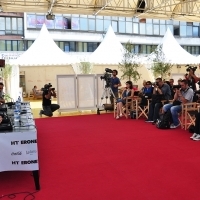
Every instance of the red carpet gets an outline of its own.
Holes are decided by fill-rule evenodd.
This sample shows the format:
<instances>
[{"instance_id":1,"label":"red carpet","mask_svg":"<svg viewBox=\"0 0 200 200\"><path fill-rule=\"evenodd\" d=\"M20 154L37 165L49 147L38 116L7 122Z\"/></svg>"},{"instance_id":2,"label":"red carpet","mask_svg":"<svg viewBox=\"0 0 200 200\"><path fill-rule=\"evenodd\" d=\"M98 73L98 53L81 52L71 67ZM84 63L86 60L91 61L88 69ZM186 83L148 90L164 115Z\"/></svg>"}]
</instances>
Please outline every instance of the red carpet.
<instances>
[{"instance_id":1,"label":"red carpet","mask_svg":"<svg viewBox=\"0 0 200 200\"><path fill-rule=\"evenodd\" d=\"M176 130L159 130L152 125L146 123L142 120L121 119L117 121L114 119L112 114L96 115L52 118L37 119L40 169L40 177L41 191L35 194L36 200L170 200L199 200L200 182L199 170L200 162L200 142L195 142L189 139L190 135L188 132L180 129ZM32 177L29 172L6 172L0 174L0 200L2 195L17 192L34 191L34 185ZM26 194L16 195L16 199L22 200Z\"/></svg>"}]
</instances>

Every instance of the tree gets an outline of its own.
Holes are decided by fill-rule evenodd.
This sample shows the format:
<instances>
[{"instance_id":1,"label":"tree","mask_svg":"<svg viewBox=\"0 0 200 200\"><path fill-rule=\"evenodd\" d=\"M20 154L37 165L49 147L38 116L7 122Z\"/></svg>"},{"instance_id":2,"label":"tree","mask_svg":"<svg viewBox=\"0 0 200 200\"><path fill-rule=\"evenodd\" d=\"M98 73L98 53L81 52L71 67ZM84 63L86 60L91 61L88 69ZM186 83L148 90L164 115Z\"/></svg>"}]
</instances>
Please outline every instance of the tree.
<instances>
[{"instance_id":1,"label":"tree","mask_svg":"<svg viewBox=\"0 0 200 200\"><path fill-rule=\"evenodd\" d=\"M90 62L88 62L82 61L84 62L80 62L79 69L82 75L83 74L90 74L92 69L92 66Z\"/></svg>"},{"instance_id":2,"label":"tree","mask_svg":"<svg viewBox=\"0 0 200 200\"><path fill-rule=\"evenodd\" d=\"M155 77L159 77L158 76L164 79L168 77L171 71L173 65L169 63L171 62L170 61L166 59L164 52L162 50L162 45L159 45L155 50L153 54L153 67L152 65L151 69Z\"/></svg>"},{"instance_id":3,"label":"tree","mask_svg":"<svg viewBox=\"0 0 200 200\"><path fill-rule=\"evenodd\" d=\"M136 81L140 79L141 78L141 74L138 72L138 68L140 68L141 67L138 61L139 59L138 55L133 53L134 44L133 46L129 40L125 45L124 47L123 58L121 62L120 64L119 62L119 68L122 73L123 73L121 77L123 79L129 80L133 79L133 81Z\"/></svg>"}]
</instances>

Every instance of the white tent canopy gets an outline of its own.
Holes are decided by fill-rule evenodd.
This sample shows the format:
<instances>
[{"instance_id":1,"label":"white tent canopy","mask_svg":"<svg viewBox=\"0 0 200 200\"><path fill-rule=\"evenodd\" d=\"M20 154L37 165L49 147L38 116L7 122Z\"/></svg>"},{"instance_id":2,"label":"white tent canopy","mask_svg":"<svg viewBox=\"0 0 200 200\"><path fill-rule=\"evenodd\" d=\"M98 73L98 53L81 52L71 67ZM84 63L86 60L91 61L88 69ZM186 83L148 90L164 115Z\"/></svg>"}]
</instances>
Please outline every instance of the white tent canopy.
<instances>
[{"instance_id":1,"label":"white tent canopy","mask_svg":"<svg viewBox=\"0 0 200 200\"><path fill-rule=\"evenodd\" d=\"M92 53L90 58L90 62L96 64L117 64L122 61L123 55L123 51L124 49L122 45L117 38L111 26L112 25L110 25L106 34L103 40L96 50Z\"/></svg>"},{"instance_id":2,"label":"white tent canopy","mask_svg":"<svg viewBox=\"0 0 200 200\"><path fill-rule=\"evenodd\" d=\"M63 65L70 64L70 57L65 54L56 44L49 33L47 29L45 24L43 24L42 28L37 38L28 50L21 55L18 59L13 62L13 64L21 66L30 66L53 65Z\"/></svg>"},{"instance_id":3,"label":"white tent canopy","mask_svg":"<svg viewBox=\"0 0 200 200\"><path fill-rule=\"evenodd\" d=\"M174 64L184 65L189 64L199 64L198 58L194 56L189 53L181 47L172 34L169 28L168 28L163 38L162 42L157 48L161 45L162 45L162 52L164 53L165 59L163 62L168 62ZM154 58L155 54L153 53L148 57L152 60Z\"/></svg>"}]
</instances>

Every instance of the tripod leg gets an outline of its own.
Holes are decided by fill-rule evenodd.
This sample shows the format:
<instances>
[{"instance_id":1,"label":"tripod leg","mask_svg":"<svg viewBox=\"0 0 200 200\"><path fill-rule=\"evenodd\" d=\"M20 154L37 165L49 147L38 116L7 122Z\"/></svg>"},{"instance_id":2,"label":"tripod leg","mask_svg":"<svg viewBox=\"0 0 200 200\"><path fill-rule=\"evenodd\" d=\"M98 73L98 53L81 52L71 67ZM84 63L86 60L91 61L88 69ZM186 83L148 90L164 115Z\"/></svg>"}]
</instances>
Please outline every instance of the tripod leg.
<instances>
[{"instance_id":1,"label":"tripod leg","mask_svg":"<svg viewBox=\"0 0 200 200\"><path fill-rule=\"evenodd\" d=\"M103 93L101 97L101 100L97 108L97 115L100 115L100 111L99 107L103 106L102 105L102 102L105 97L106 93L106 88L105 88Z\"/></svg>"}]
</instances>

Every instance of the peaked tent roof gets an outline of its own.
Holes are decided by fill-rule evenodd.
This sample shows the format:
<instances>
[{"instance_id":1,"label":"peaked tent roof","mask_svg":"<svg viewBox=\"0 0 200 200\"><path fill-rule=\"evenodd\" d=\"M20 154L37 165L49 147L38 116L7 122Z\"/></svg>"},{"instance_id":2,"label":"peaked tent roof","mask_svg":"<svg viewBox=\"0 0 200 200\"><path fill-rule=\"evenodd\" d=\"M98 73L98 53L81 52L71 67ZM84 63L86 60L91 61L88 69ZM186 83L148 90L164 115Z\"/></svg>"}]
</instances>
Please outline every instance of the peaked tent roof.
<instances>
[{"instance_id":1,"label":"peaked tent roof","mask_svg":"<svg viewBox=\"0 0 200 200\"><path fill-rule=\"evenodd\" d=\"M43 24L42 28L37 38L27 51L22 54L19 58L12 63L12 64L16 64L20 66L30 66L49 65L65 65L70 63L70 57L65 54L56 44L49 33L47 29L45 24Z\"/></svg>"},{"instance_id":2,"label":"peaked tent roof","mask_svg":"<svg viewBox=\"0 0 200 200\"><path fill-rule=\"evenodd\" d=\"M90 58L90 62L98 64L118 64L122 59L123 49L124 49L122 45L117 38L111 26L112 25L110 25L106 34L103 40L96 50L91 54Z\"/></svg>"},{"instance_id":3,"label":"peaked tent roof","mask_svg":"<svg viewBox=\"0 0 200 200\"><path fill-rule=\"evenodd\" d=\"M167 62L169 62L173 64L198 64L199 62L197 58L189 53L184 49L181 47L172 34L169 28L168 28L164 36L161 44L162 46L162 50L165 55L166 61Z\"/></svg>"}]
</instances>

